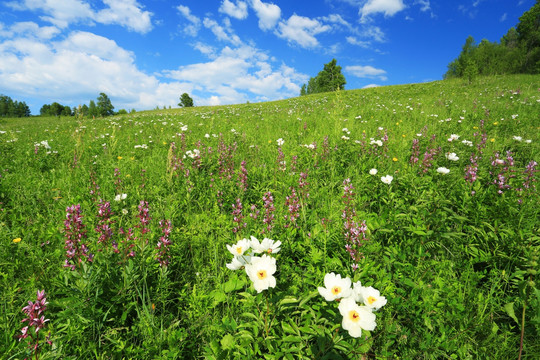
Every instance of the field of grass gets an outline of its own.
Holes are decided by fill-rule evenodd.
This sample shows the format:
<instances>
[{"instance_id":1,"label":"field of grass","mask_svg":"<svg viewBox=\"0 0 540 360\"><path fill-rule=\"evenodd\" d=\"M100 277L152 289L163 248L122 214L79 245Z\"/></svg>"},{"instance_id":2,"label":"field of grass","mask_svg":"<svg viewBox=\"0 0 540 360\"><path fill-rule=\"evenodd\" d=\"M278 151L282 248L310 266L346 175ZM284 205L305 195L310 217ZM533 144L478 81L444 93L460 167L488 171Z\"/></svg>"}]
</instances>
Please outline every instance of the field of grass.
<instances>
[{"instance_id":1,"label":"field of grass","mask_svg":"<svg viewBox=\"0 0 540 360\"><path fill-rule=\"evenodd\" d=\"M0 359L13 359L380 359L539 359L540 351L540 294L537 271L540 252L538 177L540 146L540 76L481 77L469 85L457 80L326 93L275 102L143 112L100 119L54 118L0 119ZM350 301L326 301L319 291L329 272L376 289L388 302L375 312L356 299L361 310L376 318L376 328L358 333L345 328L341 311ZM232 271L234 246L251 237L281 241L280 251L251 258L254 264L235 258L247 267ZM247 275L257 260L275 261L275 286L263 289Z\"/></svg>"}]
</instances>

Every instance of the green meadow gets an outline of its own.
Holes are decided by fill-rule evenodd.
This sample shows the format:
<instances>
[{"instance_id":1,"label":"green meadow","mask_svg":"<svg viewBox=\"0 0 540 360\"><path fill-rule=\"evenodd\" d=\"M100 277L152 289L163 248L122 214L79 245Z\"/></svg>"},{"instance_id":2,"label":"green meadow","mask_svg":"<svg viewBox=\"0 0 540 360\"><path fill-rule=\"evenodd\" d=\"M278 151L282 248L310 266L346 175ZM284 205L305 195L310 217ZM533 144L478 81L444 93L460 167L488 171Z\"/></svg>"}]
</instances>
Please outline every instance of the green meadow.
<instances>
[{"instance_id":1,"label":"green meadow","mask_svg":"<svg viewBox=\"0 0 540 360\"><path fill-rule=\"evenodd\" d=\"M540 77L529 75L478 77L471 85L460 79L317 94L274 102L138 112L120 116L93 119L70 117L0 119L0 359L540 359L540 287L537 273L540 250L539 156L540 152ZM359 286L378 290L385 305L373 310L360 296L355 314L343 310L350 301L338 298L327 301L322 295L326 275L333 273ZM253 248L238 250L252 237L282 243L260 257ZM350 330L359 315L375 319L376 327L364 325ZM255 258L274 263L265 270L250 274ZM346 290L333 286L333 295Z\"/></svg>"}]
</instances>

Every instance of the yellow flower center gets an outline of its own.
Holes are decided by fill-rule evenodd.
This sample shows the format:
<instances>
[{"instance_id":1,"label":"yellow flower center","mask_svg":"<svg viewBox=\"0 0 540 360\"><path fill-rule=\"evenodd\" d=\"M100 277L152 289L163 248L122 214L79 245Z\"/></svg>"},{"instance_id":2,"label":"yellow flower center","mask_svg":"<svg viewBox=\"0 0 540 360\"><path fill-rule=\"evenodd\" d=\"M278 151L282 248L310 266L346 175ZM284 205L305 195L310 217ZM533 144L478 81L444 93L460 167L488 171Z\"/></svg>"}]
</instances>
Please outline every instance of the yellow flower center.
<instances>
[{"instance_id":1,"label":"yellow flower center","mask_svg":"<svg viewBox=\"0 0 540 360\"><path fill-rule=\"evenodd\" d=\"M356 310L352 310L348 312L350 313L348 314L351 321L358 322L360 320L360 316L358 312Z\"/></svg>"},{"instance_id":2,"label":"yellow flower center","mask_svg":"<svg viewBox=\"0 0 540 360\"><path fill-rule=\"evenodd\" d=\"M242 254L242 247L238 246L237 248L236 246L236 251L238 254Z\"/></svg>"},{"instance_id":3,"label":"yellow flower center","mask_svg":"<svg viewBox=\"0 0 540 360\"><path fill-rule=\"evenodd\" d=\"M376 300L377 299L372 296L370 296L367 298L367 301L371 306Z\"/></svg>"},{"instance_id":4,"label":"yellow flower center","mask_svg":"<svg viewBox=\"0 0 540 360\"><path fill-rule=\"evenodd\" d=\"M335 295L337 295L341 292L341 288L337 286L334 286L331 291L333 291L331 292Z\"/></svg>"},{"instance_id":5,"label":"yellow flower center","mask_svg":"<svg viewBox=\"0 0 540 360\"><path fill-rule=\"evenodd\" d=\"M259 270L257 273L257 277L261 280L265 279L267 277L267 273L266 270Z\"/></svg>"}]
</instances>

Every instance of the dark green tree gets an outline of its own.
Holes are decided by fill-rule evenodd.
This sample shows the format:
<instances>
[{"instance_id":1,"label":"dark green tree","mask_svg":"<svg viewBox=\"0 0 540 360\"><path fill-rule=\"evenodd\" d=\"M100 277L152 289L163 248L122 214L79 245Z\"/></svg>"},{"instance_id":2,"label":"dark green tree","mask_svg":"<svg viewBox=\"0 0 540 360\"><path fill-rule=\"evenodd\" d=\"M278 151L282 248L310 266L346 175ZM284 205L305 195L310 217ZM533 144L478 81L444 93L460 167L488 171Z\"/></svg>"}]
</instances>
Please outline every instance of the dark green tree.
<instances>
[{"instance_id":1,"label":"dark green tree","mask_svg":"<svg viewBox=\"0 0 540 360\"><path fill-rule=\"evenodd\" d=\"M183 107L192 107L194 106L193 99L187 93L183 93L180 98L180 102L178 105L178 106Z\"/></svg>"},{"instance_id":2,"label":"dark green tree","mask_svg":"<svg viewBox=\"0 0 540 360\"><path fill-rule=\"evenodd\" d=\"M341 72L341 66L337 65L337 59L332 59L329 63L325 64L323 70L320 71L316 77L311 77L306 87L306 83L302 87L301 91L301 95L313 94L316 93L334 91L339 90L343 90L346 83L345 77Z\"/></svg>"},{"instance_id":3,"label":"dark green tree","mask_svg":"<svg viewBox=\"0 0 540 360\"><path fill-rule=\"evenodd\" d=\"M101 117L109 116L114 114L114 107L111 102L109 98L106 94L102 92L97 99L97 109L98 115L103 116Z\"/></svg>"},{"instance_id":4,"label":"dark green tree","mask_svg":"<svg viewBox=\"0 0 540 360\"><path fill-rule=\"evenodd\" d=\"M99 116L98 110L96 105L94 101L95 100L90 100L88 108L88 112L87 112L89 117L92 117Z\"/></svg>"},{"instance_id":5,"label":"dark green tree","mask_svg":"<svg viewBox=\"0 0 540 360\"><path fill-rule=\"evenodd\" d=\"M30 116L30 110L25 102L14 101L8 96L0 95L0 116L13 117L23 117Z\"/></svg>"},{"instance_id":6,"label":"dark green tree","mask_svg":"<svg viewBox=\"0 0 540 360\"><path fill-rule=\"evenodd\" d=\"M519 41L524 50L524 61L522 71L526 73L540 73L540 0L537 0L536 4L519 18L519 22L516 28Z\"/></svg>"}]
</instances>

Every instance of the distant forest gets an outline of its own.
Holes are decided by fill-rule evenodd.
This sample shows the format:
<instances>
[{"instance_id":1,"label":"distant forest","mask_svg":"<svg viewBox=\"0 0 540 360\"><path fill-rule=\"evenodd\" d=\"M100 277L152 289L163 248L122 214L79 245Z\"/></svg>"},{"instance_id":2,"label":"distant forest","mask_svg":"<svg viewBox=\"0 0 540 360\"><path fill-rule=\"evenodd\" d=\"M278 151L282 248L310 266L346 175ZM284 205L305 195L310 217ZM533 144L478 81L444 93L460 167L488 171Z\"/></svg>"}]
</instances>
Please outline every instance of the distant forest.
<instances>
[{"instance_id":1,"label":"distant forest","mask_svg":"<svg viewBox=\"0 0 540 360\"><path fill-rule=\"evenodd\" d=\"M512 27L501 39L499 43L483 39L478 45L471 35L467 38L459 56L450 63L444 78L454 78L459 77L468 78L470 82L476 75L516 74L520 73L535 74L540 74L540 0L537 0L535 4L519 18L519 22L516 27Z\"/></svg>"}]
</instances>

